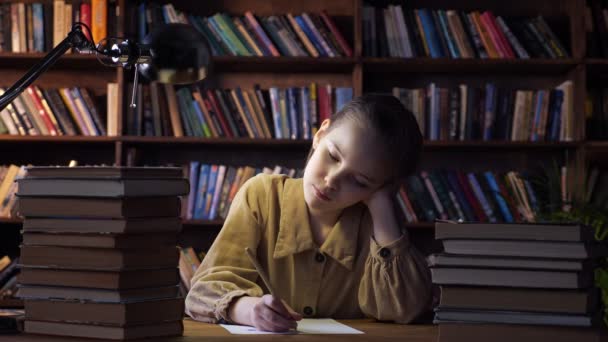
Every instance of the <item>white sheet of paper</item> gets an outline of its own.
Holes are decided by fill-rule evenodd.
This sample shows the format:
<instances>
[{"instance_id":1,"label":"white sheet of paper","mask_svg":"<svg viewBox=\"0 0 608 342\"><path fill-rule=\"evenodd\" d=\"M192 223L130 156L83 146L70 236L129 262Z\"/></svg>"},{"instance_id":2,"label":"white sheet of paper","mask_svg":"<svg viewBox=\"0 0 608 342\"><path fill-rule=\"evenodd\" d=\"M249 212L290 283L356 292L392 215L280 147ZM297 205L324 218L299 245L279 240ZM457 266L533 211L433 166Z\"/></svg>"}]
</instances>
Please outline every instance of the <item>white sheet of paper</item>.
<instances>
[{"instance_id":1,"label":"white sheet of paper","mask_svg":"<svg viewBox=\"0 0 608 342\"><path fill-rule=\"evenodd\" d=\"M255 328L250 326L236 325L222 324L220 325L232 334L363 334L365 333L338 322L333 319L303 319L299 321L297 331L292 331L279 333L263 331L259 331Z\"/></svg>"}]
</instances>

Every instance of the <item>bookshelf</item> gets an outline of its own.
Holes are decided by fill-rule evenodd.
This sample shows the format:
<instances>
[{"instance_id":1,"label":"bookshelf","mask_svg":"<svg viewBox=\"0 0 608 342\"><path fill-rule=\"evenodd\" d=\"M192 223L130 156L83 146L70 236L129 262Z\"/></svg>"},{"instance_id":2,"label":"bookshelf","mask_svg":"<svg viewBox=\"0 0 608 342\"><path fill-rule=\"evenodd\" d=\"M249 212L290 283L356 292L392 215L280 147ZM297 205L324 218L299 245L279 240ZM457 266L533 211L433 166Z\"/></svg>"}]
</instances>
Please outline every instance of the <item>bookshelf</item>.
<instances>
[{"instance_id":1,"label":"bookshelf","mask_svg":"<svg viewBox=\"0 0 608 342\"><path fill-rule=\"evenodd\" d=\"M353 88L355 96L371 91L389 92L392 87L423 87L431 81L446 87L465 83L480 86L489 81L505 87L524 86L529 89L552 88L566 80L572 80L574 85L574 140L565 142L459 141L430 141L426 143L422 169L457 167L464 164L472 171L492 169L501 171L530 168L555 161L569 166L569 184L575 196L579 194L589 159L608 152L606 142L585 142L584 103L588 83L608 75L608 59L585 58L584 0L563 1L537 0L494 1L472 0L415 0L399 3L406 8L452 9L467 11L482 9L508 16L544 16L567 47L571 57L556 59L460 59L438 58L374 58L363 55L362 11L364 2L360 0L219 0L203 4L182 0L171 1L180 10L202 16L209 16L217 12L242 14L249 10L260 16L293 13L327 11L353 49L354 56L349 58L279 57L248 57L226 56L214 57L211 77L203 82L211 88L252 88L255 83L264 88L271 86L285 87L316 82ZM208 163L263 166L279 164L289 167L302 168L311 142L304 140L277 139L170 137L146 137L125 135L122 125L130 98L127 86L132 79L132 71L104 67L92 56L67 54L35 83L43 87L81 86L90 89L99 103L106 104L108 81L119 84L118 112L119 135L115 137L100 137L0 136L0 154L3 164L65 164L72 159L79 160L80 164L153 165L182 165L193 160ZM0 78L8 86L45 54L1 52L0 57ZM184 222L183 240L204 248L209 245L222 224L221 220L207 221L189 220ZM122 15L118 18L120 36L133 32L135 5L129 1L117 0ZM19 219L0 219L3 234L11 235L11 239L2 238L4 250L17 251ZM428 243L432 239L433 227L431 223L410 224L412 234ZM49 4L53 0L39 0Z\"/></svg>"}]
</instances>

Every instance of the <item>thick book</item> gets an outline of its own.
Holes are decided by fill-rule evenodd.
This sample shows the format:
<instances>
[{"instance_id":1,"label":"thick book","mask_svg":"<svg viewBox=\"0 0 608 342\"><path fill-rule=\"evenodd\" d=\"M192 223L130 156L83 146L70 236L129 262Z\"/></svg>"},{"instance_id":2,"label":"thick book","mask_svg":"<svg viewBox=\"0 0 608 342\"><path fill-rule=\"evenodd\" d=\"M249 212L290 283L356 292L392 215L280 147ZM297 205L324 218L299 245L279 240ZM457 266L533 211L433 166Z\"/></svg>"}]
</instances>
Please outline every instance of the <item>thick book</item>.
<instances>
[{"instance_id":1,"label":"thick book","mask_svg":"<svg viewBox=\"0 0 608 342\"><path fill-rule=\"evenodd\" d=\"M540 258L512 257L474 255L462 255L442 253L440 254L433 254L428 257L429 266L434 267L465 267L488 268L500 268L531 269L550 270L581 271L591 269L593 262L589 259L562 259Z\"/></svg>"},{"instance_id":2,"label":"thick book","mask_svg":"<svg viewBox=\"0 0 608 342\"><path fill-rule=\"evenodd\" d=\"M608 247L604 244L598 244L574 242L535 241L515 240L484 240L462 239L449 239L442 242L445 252L453 254L483 255L490 256L507 256L538 257L564 259L583 259L604 256L608 255Z\"/></svg>"},{"instance_id":3,"label":"thick book","mask_svg":"<svg viewBox=\"0 0 608 342\"><path fill-rule=\"evenodd\" d=\"M116 325L121 326L133 324L143 324L166 321L173 321L182 319L184 311L184 302L183 298L166 299L125 303L104 303L56 300L24 300L25 314L25 320L58 321L62 322L85 323L94 322L98 324Z\"/></svg>"},{"instance_id":4,"label":"thick book","mask_svg":"<svg viewBox=\"0 0 608 342\"><path fill-rule=\"evenodd\" d=\"M24 299L44 299L75 300L88 302L109 303L125 303L174 298L177 298L179 294L179 286L152 287L112 290L106 289L54 286L20 285L17 292L17 297Z\"/></svg>"},{"instance_id":5,"label":"thick book","mask_svg":"<svg viewBox=\"0 0 608 342\"><path fill-rule=\"evenodd\" d=\"M113 198L120 197L167 196L178 196L187 195L189 191L189 183L187 179L154 179L150 178L144 179L121 179L117 178L111 179L86 179L82 178L76 179L54 178L30 178L26 177L18 180L18 196L45 196L74 197L106 197Z\"/></svg>"},{"instance_id":6,"label":"thick book","mask_svg":"<svg viewBox=\"0 0 608 342\"><path fill-rule=\"evenodd\" d=\"M55 166L32 166L26 168L28 172L28 177L68 178L134 178L138 179L145 178L182 178L183 174L182 169L178 167L128 167L106 166L79 166L75 167Z\"/></svg>"},{"instance_id":7,"label":"thick book","mask_svg":"<svg viewBox=\"0 0 608 342\"><path fill-rule=\"evenodd\" d=\"M59 286L98 289L118 290L137 289L147 287L161 287L174 286L179 283L179 275L177 266L168 268L109 271L81 270L58 269L30 267L22 265L18 280L20 285Z\"/></svg>"},{"instance_id":8,"label":"thick book","mask_svg":"<svg viewBox=\"0 0 608 342\"><path fill-rule=\"evenodd\" d=\"M92 338L99 338L117 340L123 340L175 336L180 336L183 332L183 324L181 320L166 322L157 322L149 324L140 325L116 326L89 324L79 324L63 322L55 322L27 320L24 323L25 333Z\"/></svg>"},{"instance_id":9,"label":"thick book","mask_svg":"<svg viewBox=\"0 0 608 342\"><path fill-rule=\"evenodd\" d=\"M126 218L149 217L178 217L180 212L180 199L175 196L171 197L152 197L130 198L100 198L52 197L19 197L19 213L27 218L32 217L55 217L59 218L70 217L95 218Z\"/></svg>"},{"instance_id":10,"label":"thick book","mask_svg":"<svg viewBox=\"0 0 608 342\"><path fill-rule=\"evenodd\" d=\"M98 248L83 248L48 246L35 246L21 245L21 264L27 266L96 270L114 270L137 269L147 268L148 269L177 267L178 263L179 253L178 249L174 246L166 247L159 247L147 249L132 249L126 250Z\"/></svg>"},{"instance_id":11,"label":"thick book","mask_svg":"<svg viewBox=\"0 0 608 342\"><path fill-rule=\"evenodd\" d=\"M436 239L491 239L534 240L561 241L580 242L593 240L594 231L592 228L579 224L553 224L545 223L541 224L529 223L516 224L502 223L464 223L436 222L435 228Z\"/></svg>"},{"instance_id":12,"label":"thick book","mask_svg":"<svg viewBox=\"0 0 608 342\"><path fill-rule=\"evenodd\" d=\"M100 233L76 234L54 233L34 233L28 232L22 234L22 242L24 245L47 246L83 247L104 248L132 249L155 248L165 246L177 246L177 234L173 233L157 234L152 233L148 234L114 234Z\"/></svg>"},{"instance_id":13,"label":"thick book","mask_svg":"<svg viewBox=\"0 0 608 342\"><path fill-rule=\"evenodd\" d=\"M476 268L454 267L447 268L441 267L431 268L432 281L436 284L445 285L497 286L500 287L515 287L538 288L563 289L581 289L590 287L593 283L593 272L579 272L528 270L510 269L486 269Z\"/></svg>"},{"instance_id":14,"label":"thick book","mask_svg":"<svg viewBox=\"0 0 608 342\"><path fill-rule=\"evenodd\" d=\"M477 310L457 309L444 309L436 308L434 323L455 322L495 323L508 324L537 325L549 325L579 327L596 327L599 322L599 315L573 315L549 313L536 313L528 312L506 311ZM26 302L26 319L28 314L27 301Z\"/></svg>"},{"instance_id":15,"label":"thick book","mask_svg":"<svg viewBox=\"0 0 608 342\"><path fill-rule=\"evenodd\" d=\"M106 219L84 218L71 217L61 218L48 218L44 217L40 218L30 217L24 220L22 228L24 233L33 232L62 233L109 233L120 234L161 233L178 233L182 226L180 217L173 217L134 218L122 219Z\"/></svg>"},{"instance_id":16,"label":"thick book","mask_svg":"<svg viewBox=\"0 0 608 342\"><path fill-rule=\"evenodd\" d=\"M573 290L531 289L522 288L480 287L450 286L441 286L440 308L461 308L483 310L525 311L536 312L547 312L569 314L586 314L594 312L598 309L600 302L599 290L595 288L583 291Z\"/></svg>"},{"instance_id":17,"label":"thick book","mask_svg":"<svg viewBox=\"0 0 608 342\"><path fill-rule=\"evenodd\" d=\"M460 342L481 341L504 342L536 342L540 341L563 342L583 341L588 342L599 342L604 340L606 333L597 328L568 327L562 326L539 326L525 325L503 324L480 324L459 322L455 323L451 323L439 324L438 342Z\"/></svg>"}]
</instances>

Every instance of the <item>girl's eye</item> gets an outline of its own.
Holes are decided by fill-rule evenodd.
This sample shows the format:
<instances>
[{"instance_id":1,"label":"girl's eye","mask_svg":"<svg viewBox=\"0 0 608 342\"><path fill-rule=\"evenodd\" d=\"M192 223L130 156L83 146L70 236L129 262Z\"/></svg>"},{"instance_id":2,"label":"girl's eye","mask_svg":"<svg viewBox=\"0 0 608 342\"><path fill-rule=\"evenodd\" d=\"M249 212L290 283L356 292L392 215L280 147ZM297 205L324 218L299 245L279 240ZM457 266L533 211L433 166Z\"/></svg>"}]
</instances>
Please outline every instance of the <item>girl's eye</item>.
<instances>
[{"instance_id":1,"label":"girl's eye","mask_svg":"<svg viewBox=\"0 0 608 342\"><path fill-rule=\"evenodd\" d=\"M367 186L367 184L360 181L355 178L353 178L354 181L357 186L362 188L366 188Z\"/></svg>"},{"instance_id":2,"label":"girl's eye","mask_svg":"<svg viewBox=\"0 0 608 342\"><path fill-rule=\"evenodd\" d=\"M336 158L333 154L332 156L331 152L328 152L329 157L334 161L337 162L339 161L338 158Z\"/></svg>"}]
</instances>

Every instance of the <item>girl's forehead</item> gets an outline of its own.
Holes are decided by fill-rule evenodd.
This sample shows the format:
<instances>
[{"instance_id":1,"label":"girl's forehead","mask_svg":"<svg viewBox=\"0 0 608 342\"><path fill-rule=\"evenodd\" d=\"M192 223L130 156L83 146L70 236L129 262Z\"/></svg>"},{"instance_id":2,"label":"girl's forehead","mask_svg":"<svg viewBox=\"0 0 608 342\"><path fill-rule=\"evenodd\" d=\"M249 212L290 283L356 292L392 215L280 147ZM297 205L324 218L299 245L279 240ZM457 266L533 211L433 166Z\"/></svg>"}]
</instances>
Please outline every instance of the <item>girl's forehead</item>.
<instances>
[{"instance_id":1,"label":"girl's forehead","mask_svg":"<svg viewBox=\"0 0 608 342\"><path fill-rule=\"evenodd\" d=\"M357 125L350 125L346 124L337 126L326 135L328 148L335 148L342 158L347 161L349 166L353 171L365 174L381 182L388 178L390 162L384 147L381 142L374 133Z\"/></svg>"}]
</instances>

